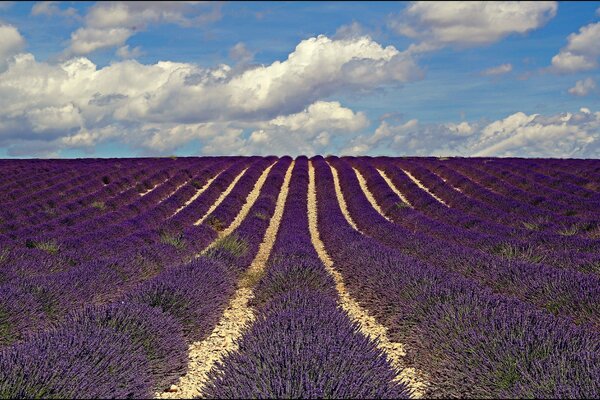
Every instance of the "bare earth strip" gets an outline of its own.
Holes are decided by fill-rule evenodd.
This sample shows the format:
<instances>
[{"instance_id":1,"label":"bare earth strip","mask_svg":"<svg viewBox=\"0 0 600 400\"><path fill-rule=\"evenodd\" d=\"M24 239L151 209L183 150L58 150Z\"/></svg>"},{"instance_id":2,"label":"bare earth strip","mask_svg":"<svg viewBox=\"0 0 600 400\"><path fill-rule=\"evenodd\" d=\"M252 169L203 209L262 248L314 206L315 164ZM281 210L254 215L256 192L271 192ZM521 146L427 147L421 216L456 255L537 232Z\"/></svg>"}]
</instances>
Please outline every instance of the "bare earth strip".
<instances>
[{"instance_id":1,"label":"bare earth strip","mask_svg":"<svg viewBox=\"0 0 600 400\"><path fill-rule=\"evenodd\" d=\"M434 194L417 179L408 172L404 170L402 170L418 187L425 191L429 194L435 199L439 202L447 207L449 207L445 202Z\"/></svg>"},{"instance_id":2,"label":"bare earth strip","mask_svg":"<svg viewBox=\"0 0 600 400\"><path fill-rule=\"evenodd\" d=\"M342 194L341 188L337 171L335 168L328 163L329 166L332 172L337 199L343 214L348 223L356 230L360 232L358 228L348 212L347 206Z\"/></svg>"},{"instance_id":3,"label":"bare earth strip","mask_svg":"<svg viewBox=\"0 0 600 400\"><path fill-rule=\"evenodd\" d=\"M408 200L397 188L393 183L390 178L386 175L384 171L382 170L377 169L377 170L381 176L386 182L390 188L394 191L403 202L412 208L414 208L410 202Z\"/></svg>"},{"instance_id":4,"label":"bare earth strip","mask_svg":"<svg viewBox=\"0 0 600 400\"><path fill-rule=\"evenodd\" d=\"M439 178L445 183L451 187L453 189L457 191L462 193L462 189L456 187L449 183L448 184L448 180L438 174L434 171L429 171L431 172Z\"/></svg>"},{"instance_id":5,"label":"bare earth strip","mask_svg":"<svg viewBox=\"0 0 600 400\"><path fill-rule=\"evenodd\" d=\"M368 189L366 181L362 175L357 169L353 168L358 180L360 187L370 203L377 212L389 221L392 222L384 213L383 211L376 201L376 200L372 194Z\"/></svg>"},{"instance_id":6,"label":"bare earth strip","mask_svg":"<svg viewBox=\"0 0 600 400\"><path fill-rule=\"evenodd\" d=\"M204 216L194 223L194 225L200 225L220 204L229 194L233 189L237 183L242 177L248 168L246 168L241 172L240 172L227 188L225 191L223 191L219 197L211 207L205 214Z\"/></svg>"},{"instance_id":7,"label":"bare earth strip","mask_svg":"<svg viewBox=\"0 0 600 400\"><path fill-rule=\"evenodd\" d=\"M342 275L334 267L334 263L326 252L325 247L319 236L317 221L317 205L314 168L311 161L309 165L309 180L308 207L309 227L312 243L327 271L334 279L339 297L340 306L349 315L351 319L359 323L361 332L372 339L378 341L378 346L388 357L393 367L400 371L396 379L401 380L412 389L414 398L422 398L426 384L416 377L416 369L404 367L402 359L406 355L402 343L390 341L387 335L387 329L376 321L356 300L351 297L345 287ZM339 200L342 196L341 191L335 190ZM347 210L342 213L347 214Z\"/></svg>"},{"instance_id":8,"label":"bare earth strip","mask_svg":"<svg viewBox=\"0 0 600 400\"><path fill-rule=\"evenodd\" d=\"M168 179L164 181L153 186L153 187L142 193L139 193L140 197L142 197L148 194L160 186L168 181Z\"/></svg>"},{"instance_id":9,"label":"bare earth strip","mask_svg":"<svg viewBox=\"0 0 600 400\"><path fill-rule=\"evenodd\" d=\"M262 188L270 171L276 163L274 163L267 168L266 168L256 182L252 190L248 195L243 206L232 223L223 231L219 232L217 240L210 243L200 254L200 255L204 254L218 243L218 240L223 238L229 235L240 226L242 222L247 216L250 210L259 197Z\"/></svg>"},{"instance_id":10,"label":"bare earth strip","mask_svg":"<svg viewBox=\"0 0 600 400\"><path fill-rule=\"evenodd\" d=\"M278 196L275 210L257 253L251 265L239 282L238 288L230 301L219 322L209 337L202 341L194 343L190 346L190 362L187 375L180 379L177 392L156 393L156 398L190 398L200 396L201 391L207 381L207 374L217 361L221 359L229 352L235 351L238 347L237 341L242 335L244 331L255 319L254 310L247 305L253 296L253 288L256 281L264 272L267 261L272 250L282 217L289 189L289 185L294 165L293 161L287 172L280 192Z\"/></svg>"},{"instance_id":11,"label":"bare earth strip","mask_svg":"<svg viewBox=\"0 0 600 400\"><path fill-rule=\"evenodd\" d=\"M218 173L218 174L211 178L199 189L197 191L189 200L185 202L185 204L175 211L171 218L188 206L199 197L202 193L208 189L214 180L218 178L218 177L222 172L222 171Z\"/></svg>"}]
</instances>

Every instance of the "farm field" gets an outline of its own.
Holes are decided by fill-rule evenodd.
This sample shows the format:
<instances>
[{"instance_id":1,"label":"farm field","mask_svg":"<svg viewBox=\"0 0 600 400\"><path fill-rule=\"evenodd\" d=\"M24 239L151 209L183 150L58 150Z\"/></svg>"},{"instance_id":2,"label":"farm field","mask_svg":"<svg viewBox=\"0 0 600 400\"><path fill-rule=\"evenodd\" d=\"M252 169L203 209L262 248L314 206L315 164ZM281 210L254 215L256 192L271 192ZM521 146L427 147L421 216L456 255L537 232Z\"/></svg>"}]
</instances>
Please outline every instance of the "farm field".
<instances>
[{"instance_id":1,"label":"farm field","mask_svg":"<svg viewBox=\"0 0 600 400\"><path fill-rule=\"evenodd\" d=\"M54 160L0 160L0 398L421 398L474 397L600 398L600 161L578 159L329 157L261 157L257 156Z\"/></svg>"}]
</instances>

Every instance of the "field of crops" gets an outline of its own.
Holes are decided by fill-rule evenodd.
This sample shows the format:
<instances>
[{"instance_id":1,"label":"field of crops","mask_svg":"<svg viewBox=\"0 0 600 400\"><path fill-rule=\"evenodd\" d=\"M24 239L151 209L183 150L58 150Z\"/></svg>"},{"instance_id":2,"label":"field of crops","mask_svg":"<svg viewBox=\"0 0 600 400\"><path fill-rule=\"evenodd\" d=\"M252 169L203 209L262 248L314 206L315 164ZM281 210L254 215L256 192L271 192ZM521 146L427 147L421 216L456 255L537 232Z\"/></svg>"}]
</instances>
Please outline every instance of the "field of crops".
<instances>
[{"instance_id":1,"label":"field of crops","mask_svg":"<svg viewBox=\"0 0 600 400\"><path fill-rule=\"evenodd\" d=\"M516 397L600 398L600 160L457 158L319 157L236 157L45 160L0 160L0 398L186 398L309 397L313 398Z\"/></svg>"}]
</instances>

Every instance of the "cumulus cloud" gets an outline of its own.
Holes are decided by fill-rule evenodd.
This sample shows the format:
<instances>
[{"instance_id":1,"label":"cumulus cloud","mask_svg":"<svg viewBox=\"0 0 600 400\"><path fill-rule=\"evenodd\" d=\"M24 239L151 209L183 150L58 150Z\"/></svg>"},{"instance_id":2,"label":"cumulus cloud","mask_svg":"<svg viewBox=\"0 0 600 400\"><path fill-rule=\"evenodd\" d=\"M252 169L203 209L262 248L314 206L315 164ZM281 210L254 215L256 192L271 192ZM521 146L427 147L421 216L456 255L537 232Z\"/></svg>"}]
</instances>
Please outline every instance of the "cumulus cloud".
<instances>
[{"instance_id":1,"label":"cumulus cloud","mask_svg":"<svg viewBox=\"0 0 600 400\"><path fill-rule=\"evenodd\" d=\"M553 1L527 2L505 1L486 2L482 1L464 2L438 2L419 1L410 3L402 13L390 19L389 25L396 33L421 41L408 49L413 52L424 52L447 46L462 47L467 47L491 44L498 41L511 34L523 34L540 27L556 15L557 3Z\"/></svg>"},{"instance_id":2,"label":"cumulus cloud","mask_svg":"<svg viewBox=\"0 0 600 400\"><path fill-rule=\"evenodd\" d=\"M207 69L194 64L163 61L153 64L142 64L135 60L127 59L99 68L86 57L76 57L57 64L37 61L32 54L20 53L9 60L6 71L0 74L0 147L8 148L11 154L25 154L29 142L32 150L49 154L65 148L93 149L97 144L107 141L118 141L149 154L170 153L189 143L196 142L202 154L224 154L228 152L264 153L264 142L281 153L294 151L312 153L335 143L332 136L347 132L356 132L369 124L365 115L343 107L339 102L322 100L342 92L375 90L382 85L397 85L421 78L421 72L413 60L392 46L384 47L368 37L334 40L323 35L301 41L285 60L241 69L236 69L224 64ZM126 48L124 56L134 51Z\"/></svg>"},{"instance_id":3,"label":"cumulus cloud","mask_svg":"<svg viewBox=\"0 0 600 400\"><path fill-rule=\"evenodd\" d=\"M33 5L31 12L33 16L41 15L52 16L75 17L79 16L76 9L72 7L69 7L65 9L60 9L58 1L40 1Z\"/></svg>"},{"instance_id":4,"label":"cumulus cloud","mask_svg":"<svg viewBox=\"0 0 600 400\"><path fill-rule=\"evenodd\" d=\"M254 53L249 50L243 42L239 42L231 48L229 52L229 57L233 60L241 64L246 64L252 61L254 57Z\"/></svg>"},{"instance_id":5,"label":"cumulus cloud","mask_svg":"<svg viewBox=\"0 0 600 400\"><path fill-rule=\"evenodd\" d=\"M119 48L116 53L120 58L125 59L131 59L136 58L143 54L143 52L139 46L135 47L132 49L129 48L129 45L126 45Z\"/></svg>"},{"instance_id":6,"label":"cumulus cloud","mask_svg":"<svg viewBox=\"0 0 600 400\"><path fill-rule=\"evenodd\" d=\"M591 78L585 78L587 79L577 81L574 87L570 88L568 91L570 94L578 96L586 96L595 90L597 86L595 80Z\"/></svg>"},{"instance_id":7,"label":"cumulus cloud","mask_svg":"<svg viewBox=\"0 0 600 400\"><path fill-rule=\"evenodd\" d=\"M19 52L25 46L25 40L14 26L7 24L2 24L0 21L0 72L6 68L9 58Z\"/></svg>"},{"instance_id":8,"label":"cumulus cloud","mask_svg":"<svg viewBox=\"0 0 600 400\"><path fill-rule=\"evenodd\" d=\"M302 111L291 115L279 116L269 121L258 124L260 128L253 131L243 147L243 153L248 154L270 154L274 152L280 154L286 153L296 155L303 154L310 155L319 154L329 147L333 136L346 140L350 134L366 128L369 124L367 117L361 112L356 113L349 109L344 107L338 102L329 102L319 101L312 104Z\"/></svg>"},{"instance_id":9,"label":"cumulus cloud","mask_svg":"<svg viewBox=\"0 0 600 400\"><path fill-rule=\"evenodd\" d=\"M369 90L384 84L406 82L421 78L421 72L412 58L405 55L392 46L383 47L368 37L344 40L333 40L323 35L301 41L285 61L278 61L266 66L259 66L236 73L227 65L221 65L211 69L201 69L189 64L167 64L173 69L167 82L150 96L139 96L120 110L120 117L126 119L148 118L169 121L206 122L217 117L224 119L252 119L265 120L281 114L295 113L317 100L345 90Z\"/></svg>"},{"instance_id":10,"label":"cumulus cloud","mask_svg":"<svg viewBox=\"0 0 600 400\"><path fill-rule=\"evenodd\" d=\"M567 41L567 46L561 49L559 53L552 58L552 65L550 70L561 73L570 73L594 69L598 67L598 57L600 57L600 22L581 27L578 33L573 33L568 36Z\"/></svg>"},{"instance_id":11,"label":"cumulus cloud","mask_svg":"<svg viewBox=\"0 0 600 400\"><path fill-rule=\"evenodd\" d=\"M354 38L364 36L366 35L366 31L362 25L356 21L353 21L351 24L343 25L338 28L333 38L339 39Z\"/></svg>"},{"instance_id":12,"label":"cumulus cloud","mask_svg":"<svg viewBox=\"0 0 600 400\"><path fill-rule=\"evenodd\" d=\"M344 154L362 154L384 152L395 154L405 154L426 156L430 155L535 157L576 157L597 158L600 154L600 112L592 112L587 108L581 108L579 112L558 114L548 116L518 112L490 123L482 121L438 124L421 124L415 119L403 124L393 125L384 120L371 136L359 136L344 150Z\"/></svg>"},{"instance_id":13,"label":"cumulus cloud","mask_svg":"<svg viewBox=\"0 0 600 400\"><path fill-rule=\"evenodd\" d=\"M497 76L505 74L511 72L513 68L511 63L507 63L506 64L502 64L498 66L489 68L481 72L482 77L483 76Z\"/></svg>"},{"instance_id":14,"label":"cumulus cloud","mask_svg":"<svg viewBox=\"0 0 600 400\"><path fill-rule=\"evenodd\" d=\"M187 27L198 26L221 18L220 4L191 1L174 2L170 1L142 2L116 2L99 2L90 8L84 19L84 25L71 34L70 44L65 53L66 58L75 55L85 55L104 48L123 47L128 39L136 33L145 29L149 24L170 23ZM57 7L49 5L47 9L53 9Z\"/></svg>"}]
</instances>

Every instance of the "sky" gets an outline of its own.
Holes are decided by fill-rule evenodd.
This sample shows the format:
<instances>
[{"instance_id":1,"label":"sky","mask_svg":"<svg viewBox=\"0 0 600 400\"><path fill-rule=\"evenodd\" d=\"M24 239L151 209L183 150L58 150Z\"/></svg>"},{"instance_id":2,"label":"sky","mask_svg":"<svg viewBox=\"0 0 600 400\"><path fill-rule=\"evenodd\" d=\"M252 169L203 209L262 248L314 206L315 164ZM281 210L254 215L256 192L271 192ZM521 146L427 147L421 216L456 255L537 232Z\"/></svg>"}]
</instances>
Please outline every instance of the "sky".
<instances>
[{"instance_id":1,"label":"sky","mask_svg":"<svg viewBox=\"0 0 600 400\"><path fill-rule=\"evenodd\" d=\"M0 158L48 158L243 155L381 155L600 158L600 2L88 2L0 2Z\"/></svg>"}]
</instances>

